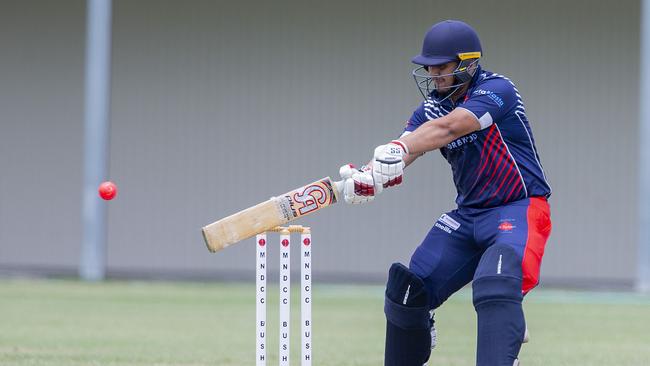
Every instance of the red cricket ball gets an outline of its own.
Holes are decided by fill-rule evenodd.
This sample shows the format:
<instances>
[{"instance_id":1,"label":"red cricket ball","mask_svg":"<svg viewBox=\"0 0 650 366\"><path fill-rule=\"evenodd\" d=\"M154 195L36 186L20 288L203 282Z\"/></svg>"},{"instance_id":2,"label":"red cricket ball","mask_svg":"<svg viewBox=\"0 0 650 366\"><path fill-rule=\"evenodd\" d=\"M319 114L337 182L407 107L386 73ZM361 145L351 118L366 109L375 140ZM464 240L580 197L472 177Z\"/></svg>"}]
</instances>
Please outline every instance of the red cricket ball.
<instances>
[{"instance_id":1,"label":"red cricket ball","mask_svg":"<svg viewBox=\"0 0 650 366\"><path fill-rule=\"evenodd\" d=\"M101 183L98 190L100 197L105 200L112 200L117 194L117 187L114 183L110 181L106 181L106 182Z\"/></svg>"}]
</instances>

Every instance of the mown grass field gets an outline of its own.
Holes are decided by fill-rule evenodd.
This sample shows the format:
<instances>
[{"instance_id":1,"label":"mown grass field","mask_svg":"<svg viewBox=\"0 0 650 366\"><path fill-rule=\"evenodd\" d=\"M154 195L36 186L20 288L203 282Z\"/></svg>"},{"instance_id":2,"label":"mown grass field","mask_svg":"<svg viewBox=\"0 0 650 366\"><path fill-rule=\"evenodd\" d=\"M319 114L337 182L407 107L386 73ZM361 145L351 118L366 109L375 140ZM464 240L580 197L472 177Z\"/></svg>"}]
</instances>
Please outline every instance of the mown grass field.
<instances>
[{"instance_id":1,"label":"mown grass field","mask_svg":"<svg viewBox=\"0 0 650 366\"><path fill-rule=\"evenodd\" d=\"M119 365L123 366L166 365L254 365L254 288L252 284L231 284L144 282L124 282L84 283L72 280L29 280L1 279L0 284L0 365ZM626 293L596 293L537 290L526 298L525 307L532 340L523 347L520 357L523 366L650 365L650 297ZM384 320L383 315L383 288L376 286L337 286L315 283L313 293L313 364L317 366L352 365L383 365ZM469 291L463 290L448 301L436 314L440 340L428 365L474 365L475 317ZM270 287L268 315L269 365L277 364L277 288ZM293 298L292 365L299 362L299 309L297 296Z\"/></svg>"}]
</instances>

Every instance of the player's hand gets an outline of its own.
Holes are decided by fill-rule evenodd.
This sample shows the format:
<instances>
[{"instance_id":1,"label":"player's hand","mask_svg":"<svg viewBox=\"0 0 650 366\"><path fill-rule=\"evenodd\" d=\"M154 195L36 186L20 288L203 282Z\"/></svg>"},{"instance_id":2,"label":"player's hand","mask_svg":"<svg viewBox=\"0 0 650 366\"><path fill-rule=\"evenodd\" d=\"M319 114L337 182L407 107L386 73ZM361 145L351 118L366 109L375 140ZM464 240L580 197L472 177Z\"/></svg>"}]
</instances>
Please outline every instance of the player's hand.
<instances>
[{"instance_id":1,"label":"player's hand","mask_svg":"<svg viewBox=\"0 0 650 366\"><path fill-rule=\"evenodd\" d=\"M394 140L388 144L379 146L375 149L372 170L374 180L379 183L385 188L395 186L402 183L403 170L405 166L404 158L408 153L406 145L400 141Z\"/></svg>"},{"instance_id":2,"label":"player's hand","mask_svg":"<svg viewBox=\"0 0 650 366\"><path fill-rule=\"evenodd\" d=\"M361 169L357 169L351 164L346 164L341 167L339 171L341 177L344 181L343 185L344 197L346 203L353 204L360 204L369 202L374 200L375 196L383 191L383 186L380 184L375 184L370 168L365 166Z\"/></svg>"}]
</instances>

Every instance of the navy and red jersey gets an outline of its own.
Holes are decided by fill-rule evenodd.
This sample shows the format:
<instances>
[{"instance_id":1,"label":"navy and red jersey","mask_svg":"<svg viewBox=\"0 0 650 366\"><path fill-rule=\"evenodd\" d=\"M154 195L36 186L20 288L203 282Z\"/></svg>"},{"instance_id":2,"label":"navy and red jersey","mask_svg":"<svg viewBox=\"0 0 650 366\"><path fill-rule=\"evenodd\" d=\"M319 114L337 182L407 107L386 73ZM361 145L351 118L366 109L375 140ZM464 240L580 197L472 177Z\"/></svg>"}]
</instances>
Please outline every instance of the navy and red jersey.
<instances>
[{"instance_id":1,"label":"navy and red jersey","mask_svg":"<svg viewBox=\"0 0 650 366\"><path fill-rule=\"evenodd\" d=\"M466 94L455 103L449 97L441 102L435 93L428 98L414 111L405 128L404 133L410 133L429 120L442 117L456 108L463 108L474 114L481 125L481 129L456 139L440 149L441 153L451 166L457 193L456 203L462 207L493 207L530 197L549 197L552 189L546 179L536 148L532 132L521 96L513 83L504 76L479 68L473 78Z\"/></svg>"}]
</instances>

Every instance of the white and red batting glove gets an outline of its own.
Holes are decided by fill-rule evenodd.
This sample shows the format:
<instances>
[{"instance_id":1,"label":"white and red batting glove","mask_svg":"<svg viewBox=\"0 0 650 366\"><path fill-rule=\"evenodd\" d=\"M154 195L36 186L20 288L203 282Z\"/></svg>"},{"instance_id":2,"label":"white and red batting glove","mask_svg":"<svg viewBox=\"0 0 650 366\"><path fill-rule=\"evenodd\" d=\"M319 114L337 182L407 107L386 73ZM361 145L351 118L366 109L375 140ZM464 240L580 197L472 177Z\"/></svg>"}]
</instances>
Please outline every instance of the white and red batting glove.
<instances>
[{"instance_id":1,"label":"white and red batting glove","mask_svg":"<svg viewBox=\"0 0 650 366\"><path fill-rule=\"evenodd\" d=\"M370 168L365 166L360 169L355 168L355 166L351 164L346 164L341 167L339 171L341 177L344 181L344 198L346 203L353 204L360 204L369 202L374 200L375 196L383 191L383 187L380 183L376 185Z\"/></svg>"},{"instance_id":2,"label":"white and red batting glove","mask_svg":"<svg viewBox=\"0 0 650 366\"><path fill-rule=\"evenodd\" d=\"M379 183L385 188L395 186L402 183L403 170L405 166L404 158L409 152L407 147L402 141L394 140L387 144L379 146L374 150L374 158L372 164L372 172L375 182Z\"/></svg>"}]
</instances>

